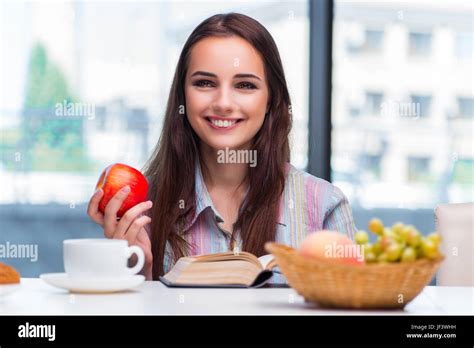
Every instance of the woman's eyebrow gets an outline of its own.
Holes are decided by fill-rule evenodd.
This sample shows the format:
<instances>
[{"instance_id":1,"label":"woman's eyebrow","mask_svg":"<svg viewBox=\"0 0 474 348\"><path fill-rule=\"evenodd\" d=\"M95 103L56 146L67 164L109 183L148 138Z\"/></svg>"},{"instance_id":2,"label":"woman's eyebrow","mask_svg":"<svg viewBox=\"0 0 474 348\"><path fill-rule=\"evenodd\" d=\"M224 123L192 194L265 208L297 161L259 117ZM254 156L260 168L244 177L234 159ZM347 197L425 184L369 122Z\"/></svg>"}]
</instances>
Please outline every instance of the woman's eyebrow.
<instances>
[{"instance_id":1,"label":"woman's eyebrow","mask_svg":"<svg viewBox=\"0 0 474 348\"><path fill-rule=\"evenodd\" d=\"M261 80L258 76L254 75L255 74L245 73L246 74L240 73L242 74L238 74L234 75L234 78L252 78L256 79ZM217 78L217 75L214 74L209 72L203 71L196 71L190 76L192 77L197 75L201 75L210 77Z\"/></svg>"}]
</instances>

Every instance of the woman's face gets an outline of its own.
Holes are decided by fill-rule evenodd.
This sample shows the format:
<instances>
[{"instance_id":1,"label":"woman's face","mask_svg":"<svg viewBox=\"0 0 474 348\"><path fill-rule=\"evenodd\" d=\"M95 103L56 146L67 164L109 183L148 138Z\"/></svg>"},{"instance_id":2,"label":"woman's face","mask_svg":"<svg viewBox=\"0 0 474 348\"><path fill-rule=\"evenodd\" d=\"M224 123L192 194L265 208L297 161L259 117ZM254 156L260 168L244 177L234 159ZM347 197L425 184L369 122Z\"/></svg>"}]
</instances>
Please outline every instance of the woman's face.
<instances>
[{"instance_id":1,"label":"woman's face","mask_svg":"<svg viewBox=\"0 0 474 348\"><path fill-rule=\"evenodd\" d=\"M239 37L220 38L216 37L210 37L202 40L195 44L191 51L189 65L185 80L186 110L189 122L203 143L216 150L228 148L247 148L262 125L267 111L268 97L269 92L265 75L264 64L258 52L245 40Z\"/></svg>"}]
</instances>

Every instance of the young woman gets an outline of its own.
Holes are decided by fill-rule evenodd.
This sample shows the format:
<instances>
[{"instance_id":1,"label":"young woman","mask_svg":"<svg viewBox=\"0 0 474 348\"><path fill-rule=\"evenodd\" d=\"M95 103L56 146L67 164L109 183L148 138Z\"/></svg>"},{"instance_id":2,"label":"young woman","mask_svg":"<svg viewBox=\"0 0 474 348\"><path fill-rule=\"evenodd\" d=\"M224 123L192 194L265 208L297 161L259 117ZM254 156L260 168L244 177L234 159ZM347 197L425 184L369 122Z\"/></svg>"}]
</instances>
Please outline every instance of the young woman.
<instances>
[{"instance_id":1,"label":"young woman","mask_svg":"<svg viewBox=\"0 0 474 348\"><path fill-rule=\"evenodd\" d=\"M291 104L281 60L275 43L268 31L256 20L242 14L230 13L214 15L198 25L186 42L180 55L170 92L161 137L145 168L145 173L150 182L149 200L132 208L117 222L116 213L130 190L126 186L109 202L103 215L98 210L98 203L104 193L99 189L90 200L88 214L94 221L104 227L105 237L125 239L132 245L139 245L145 251L146 263L142 272L149 279L156 279L168 271L181 256L237 250L248 251L258 256L265 255L264 242L275 240L297 248L308 233L323 229L330 229L345 233L352 239L355 229L349 204L343 193L336 187L326 181L299 170L289 164L289 144L288 137L291 127Z\"/></svg>"}]
</instances>

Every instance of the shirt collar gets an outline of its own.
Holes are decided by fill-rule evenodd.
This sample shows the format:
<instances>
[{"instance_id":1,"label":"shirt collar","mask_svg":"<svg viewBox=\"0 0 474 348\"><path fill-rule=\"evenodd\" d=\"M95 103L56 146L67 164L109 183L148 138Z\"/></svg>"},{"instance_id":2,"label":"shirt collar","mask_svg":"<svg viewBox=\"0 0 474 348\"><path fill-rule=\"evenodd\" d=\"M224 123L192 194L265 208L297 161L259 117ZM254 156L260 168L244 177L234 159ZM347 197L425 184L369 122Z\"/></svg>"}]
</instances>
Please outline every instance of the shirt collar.
<instances>
[{"instance_id":1,"label":"shirt collar","mask_svg":"<svg viewBox=\"0 0 474 348\"><path fill-rule=\"evenodd\" d=\"M203 213L206 209L210 209L213 214L218 222L223 222L223 219L215 208L209 193L203 179L201 167L199 160L197 160L195 170L195 188L196 206L195 213L192 219L187 223L183 229L183 232L186 232L195 222L201 213Z\"/></svg>"},{"instance_id":2,"label":"shirt collar","mask_svg":"<svg viewBox=\"0 0 474 348\"><path fill-rule=\"evenodd\" d=\"M203 213L206 209L210 209L216 218L217 222L222 222L224 221L214 206L211 198L203 179L201 167L199 160L196 161L195 178L195 185L196 207L195 213L192 219L184 226L183 232L186 232L195 222L201 213ZM277 223L281 225L286 226L285 212L285 207L289 205L286 201L284 191L280 199L279 212L277 218ZM286 169L288 170L288 165Z\"/></svg>"},{"instance_id":3,"label":"shirt collar","mask_svg":"<svg viewBox=\"0 0 474 348\"><path fill-rule=\"evenodd\" d=\"M195 175L195 183L196 205L196 217L200 215L206 208L210 208L216 217L218 222L222 222L224 221L214 206L211 198L204 181L202 174L201 166L199 161L197 161Z\"/></svg>"}]
</instances>

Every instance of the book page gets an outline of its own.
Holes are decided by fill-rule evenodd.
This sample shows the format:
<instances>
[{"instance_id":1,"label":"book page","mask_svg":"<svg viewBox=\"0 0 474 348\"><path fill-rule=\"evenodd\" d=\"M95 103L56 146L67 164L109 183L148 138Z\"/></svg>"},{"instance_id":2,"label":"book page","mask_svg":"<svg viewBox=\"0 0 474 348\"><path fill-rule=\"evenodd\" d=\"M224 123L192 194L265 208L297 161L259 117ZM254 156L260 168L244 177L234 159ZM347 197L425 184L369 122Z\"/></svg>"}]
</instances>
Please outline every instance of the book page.
<instances>
[{"instance_id":1,"label":"book page","mask_svg":"<svg viewBox=\"0 0 474 348\"><path fill-rule=\"evenodd\" d=\"M258 259L260 262L264 270L265 269L266 269L268 264L274 259L274 256L272 254L268 254L260 257Z\"/></svg>"},{"instance_id":2,"label":"book page","mask_svg":"<svg viewBox=\"0 0 474 348\"><path fill-rule=\"evenodd\" d=\"M205 262L217 262L222 261L241 260L249 262L259 267L260 267L260 263L255 255L247 252L241 252L237 253L231 252L226 252L222 253L206 254L189 257L195 261L200 263Z\"/></svg>"},{"instance_id":3,"label":"book page","mask_svg":"<svg viewBox=\"0 0 474 348\"><path fill-rule=\"evenodd\" d=\"M279 268L273 255L271 254L266 254L268 255L264 255L259 258L258 259L262 265L263 269L268 269L274 272L274 273L278 273L281 274L280 268Z\"/></svg>"}]
</instances>

